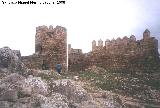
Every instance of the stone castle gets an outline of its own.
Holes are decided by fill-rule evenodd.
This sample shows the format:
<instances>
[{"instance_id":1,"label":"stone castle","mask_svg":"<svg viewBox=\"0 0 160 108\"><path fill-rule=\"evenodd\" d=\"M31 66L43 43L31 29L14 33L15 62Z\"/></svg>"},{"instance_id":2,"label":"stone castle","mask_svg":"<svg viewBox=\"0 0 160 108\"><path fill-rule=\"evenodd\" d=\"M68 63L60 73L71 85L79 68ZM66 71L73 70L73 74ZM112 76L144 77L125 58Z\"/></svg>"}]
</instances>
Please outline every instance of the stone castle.
<instances>
[{"instance_id":1,"label":"stone castle","mask_svg":"<svg viewBox=\"0 0 160 108\"><path fill-rule=\"evenodd\" d=\"M65 70L67 69L67 33L66 28L60 26L56 26L54 29L53 26L48 26L50 27L44 26L40 26L36 28L35 43L35 53L33 55L27 56L22 57L22 60L27 67L31 69L55 69L56 62L57 63L61 63L64 71Z\"/></svg>"},{"instance_id":2,"label":"stone castle","mask_svg":"<svg viewBox=\"0 0 160 108\"><path fill-rule=\"evenodd\" d=\"M69 53L69 69L73 71L76 70L83 70L88 67L95 65L96 66L102 67L106 69L120 69L137 67L139 68L152 67L154 66L150 63L155 64L159 63L158 43L158 40L153 37L150 36L150 31L147 29L146 29L143 34L143 38L140 40L136 40L136 37L133 35L129 36L131 37L129 38L125 36L122 40L121 38L113 39L111 41L107 39L105 42L105 45L103 45L103 41L100 39L98 42L98 46L95 40L93 40L92 45L92 51L86 54L79 53L78 51L73 51ZM72 59L75 58L77 59Z\"/></svg>"},{"instance_id":3,"label":"stone castle","mask_svg":"<svg viewBox=\"0 0 160 108\"><path fill-rule=\"evenodd\" d=\"M140 40L136 40L136 37L133 35L129 38L125 36L123 39L119 38L110 40L106 40L104 45L102 40L99 40L97 45L95 39L92 43L92 51L87 53L83 53L81 49L73 49L69 43L68 46L68 54L67 51L67 32L66 28L60 26L56 26L54 29L53 26L46 27L48 26L40 26L36 28L35 43L35 52L33 55L27 56L22 56L22 60L23 62L28 68L33 69L45 69L43 70L55 69L55 65L58 63L62 63L63 71L67 70L72 71L77 71L84 70L89 67L94 65L95 66L102 67L106 69L116 69L137 67L138 68L152 67L154 66L149 64L155 64L159 63L158 42L158 40L153 37L150 36L150 32L147 28L143 34L143 38Z\"/></svg>"}]
</instances>

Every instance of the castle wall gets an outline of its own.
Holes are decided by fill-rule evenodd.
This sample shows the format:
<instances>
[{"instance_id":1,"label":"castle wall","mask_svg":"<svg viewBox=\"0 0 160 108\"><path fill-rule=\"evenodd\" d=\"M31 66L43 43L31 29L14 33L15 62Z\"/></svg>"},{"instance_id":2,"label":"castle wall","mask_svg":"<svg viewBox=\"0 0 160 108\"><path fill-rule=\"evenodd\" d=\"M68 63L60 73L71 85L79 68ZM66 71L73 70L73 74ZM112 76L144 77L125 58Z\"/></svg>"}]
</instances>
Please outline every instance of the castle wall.
<instances>
[{"instance_id":1,"label":"castle wall","mask_svg":"<svg viewBox=\"0 0 160 108\"><path fill-rule=\"evenodd\" d=\"M84 65L83 69L93 65L105 68L106 69L140 69L144 70L150 68L155 68L159 62L158 44L158 40L153 37L150 37L150 33L149 30L145 30L145 31L143 34L143 39L139 40L136 40L135 36L133 35L129 38L125 36L123 39L119 38L105 41L105 46L102 45L103 41L101 40L98 41L98 45L97 46L95 39L92 43L92 51L87 54L87 56L83 56L83 60L82 57L78 56L78 52L75 56L69 56L69 60L74 59L72 62L72 65L70 65L70 69L73 70L75 70L76 66L78 68L81 64L85 64L85 67ZM77 59L74 58L78 58L78 61Z\"/></svg>"},{"instance_id":2,"label":"castle wall","mask_svg":"<svg viewBox=\"0 0 160 108\"><path fill-rule=\"evenodd\" d=\"M71 71L77 71L84 70L88 67L94 65L102 67L106 69L116 69L131 68L129 69L138 68L152 67L155 65L149 65L159 63L158 42L158 40L153 37L150 37L150 33L149 30L145 30L143 34L143 39L139 40L135 40L137 39L133 35L129 38L125 36L123 39L119 38L105 41L105 46L103 46L103 41L99 40L97 46L96 41L92 41L92 51L84 55L81 49L75 49L71 48L71 45L68 45L68 69ZM54 29L51 25L49 28L46 26L40 26L36 28L35 45L35 54L28 56L22 57L22 60L27 67L31 69L54 69L57 62L62 64L63 71L67 69L67 32L65 28L60 26L56 26Z\"/></svg>"},{"instance_id":3,"label":"castle wall","mask_svg":"<svg viewBox=\"0 0 160 108\"><path fill-rule=\"evenodd\" d=\"M159 60L158 45L158 40L153 37L150 37L150 33L149 30L146 30L143 35L143 39L139 40L136 40L135 36L132 35L130 38L126 37L126 36L122 39L119 38L110 40L107 40L106 39L104 48L99 50L92 50L92 51L88 57L90 61L88 62L88 66L94 65L102 67L107 69L109 68L114 69L140 67L144 67L144 64L151 64L151 60L152 58L152 63L155 64L160 61ZM95 48L97 47L98 49L98 46L94 46ZM149 65L152 66L154 65Z\"/></svg>"},{"instance_id":4,"label":"castle wall","mask_svg":"<svg viewBox=\"0 0 160 108\"><path fill-rule=\"evenodd\" d=\"M69 43L68 47L69 45L68 49L69 47L68 52L68 70L71 71L77 71L84 70L85 69L85 65L86 61L85 58L85 54L83 54L82 49L75 49L71 48L71 46Z\"/></svg>"},{"instance_id":5,"label":"castle wall","mask_svg":"<svg viewBox=\"0 0 160 108\"><path fill-rule=\"evenodd\" d=\"M43 59L41 56L37 55L32 55L28 56L22 56L22 61L25 65L27 68L32 69L42 69Z\"/></svg>"}]
</instances>

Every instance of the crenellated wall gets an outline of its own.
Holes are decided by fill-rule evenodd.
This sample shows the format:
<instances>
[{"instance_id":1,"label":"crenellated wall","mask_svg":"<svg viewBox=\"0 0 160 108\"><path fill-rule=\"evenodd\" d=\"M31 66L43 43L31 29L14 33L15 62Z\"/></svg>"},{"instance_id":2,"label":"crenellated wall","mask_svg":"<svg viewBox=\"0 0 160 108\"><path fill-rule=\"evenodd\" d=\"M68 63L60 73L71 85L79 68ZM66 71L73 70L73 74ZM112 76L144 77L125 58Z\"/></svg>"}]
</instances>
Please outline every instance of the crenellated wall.
<instances>
[{"instance_id":1,"label":"crenellated wall","mask_svg":"<svg viewBox=\"0 0 160 108\"><path fill-rule=\"evenodd\" d=\"M141 52L146 53L151 55L154 54L158 54L158 40L153 37L150 36L150 31L147 29L146 29L143 34L143 39L140 40L136 40L136 37L133 35L129 36L131 37L129 38L125 36L122 40L121 38L113 39L111 41L107 39L105 42L105 46L103 46L103 41L101 40L98 41L98 45L96 45L96 41L94 40L93 39L92 46L92 52L100 52L98 51L102 50L106 52L115 54L124 53L124 54L127 53L132 52L139 53L143 53Z\"/></svg>"},{"instance_id":2,"label":"crenellated wall","mask_svg":"<svg viewBox=\"0 0 160 108\"><path fill-rule=\"evenodd\" d=\"M125 68L140 67L144 67L144 64L146 64L149 66L151 63L155 64L159 62L158 44L158 40L153 37L150 36L150 31L147 29L146 29L143 34L143 39L139 40L136 40L136 37L133 35L129 38L125 36L122 40L121 38L113 39L111 41L107 39L105 42L105 44L102 49L102 45L99 44L99 41L103 41L101 40L98 41L98 45L96 45L96 41L94 40L93 39L92 46L92 50L89 56L88 55L89 60L90 60L88 65L95 65L100 66L106 68Z\"/></svg>"},{"instance_id":3,"label":"crenellated wall","mask_svg":"<svg viewBox=\"0 0 160 108\"><path fill-rule=\"evenodd\" d=\"M103 42L100 38L97 45L97 41L93 40L92 45L92 51L86 54L80 54L78 53L70 54L69 59L70 63L69 61L70 70L75 70L77 65L77 68L83 64L84 65L82 69L84 70L87 67L94 65L102 67L106 69L132 69L137 68L141 69L146 68L152 68L156 67L159 62L158 44L158 40L153 37L150 36L150 31L147 29L146 29L143 34L143 39L139 40L136 40L136 37L133 35L129 36L131 37L129 38L125 36L122 39L120 38L109 40L108 39L104 42L104 46L103 47ZM77 56L78 59L73 59ZM79 56L77 55L81 55L81 57ZM81 58L82 56L83 58L83 59Z\"/></svg>"}]
</instances>

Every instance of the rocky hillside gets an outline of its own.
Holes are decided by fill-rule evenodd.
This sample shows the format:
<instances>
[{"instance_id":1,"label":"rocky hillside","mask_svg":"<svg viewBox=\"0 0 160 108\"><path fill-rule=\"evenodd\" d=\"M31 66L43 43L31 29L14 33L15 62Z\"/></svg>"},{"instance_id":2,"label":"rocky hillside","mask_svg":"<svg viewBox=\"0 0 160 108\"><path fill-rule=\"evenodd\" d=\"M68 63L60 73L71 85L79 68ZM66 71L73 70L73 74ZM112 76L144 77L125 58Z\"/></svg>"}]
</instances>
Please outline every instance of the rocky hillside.
<instances>
[{"instance_id":1,"label":"rocky hillside","mask_svg":"<svg viewBox=\"0 0 160 108\"><path fill-rule=\"evenodd\" d=\"M60 75L53 70L35 70L26 68L21 61L21 55L19 51L13 50L7 47L5 47L0 49L0 108L159 108L160 106L160 76L159 72L153 73L142 73L136 70L134 73L129 70L106 70L102 68L94 66L90 67L84 71L78 72L65 72Z\"/></svg>"},{"instance_id":2,"label":"rocky hillside","mask_svg":"<svg viewBox=\"0 0 160 108\"><path fill-rule=\"evenodd\" d=\"M94 93L102 90L105 91L109 91L117 94L124 105L130 108L160 108L160 73L158 72L150 72L152 73L144 72L140 72L143 70L139 70L135 69L131 71L130 69L116 70L106 70L103 68L95 66L92 66L90 67L84 71L76 72L66 73L67 76L71 78L85 82L85 85L83 86L87 91L92 92Z\"/></svg>"},{"instance_id":3,"label":"rocky hillside","mask_svg":"<svg viewBox=\"0 0 160 108\"><path fill-rule=\"evenodd\" d=\"M53 71L49 71L45 70L42 71L38 70L30 70L25 67L21 61L21 57L19 52L17 51L12 50L7 47L5 47L0 49L0 108L120 108L124 107L124 106L118 95L105 91L100 91L95 93L91 93L87 91L87 90L83 88L85 82L77 81L70 79L65 76L60 75Z\"/></svg>"}]
</instances>

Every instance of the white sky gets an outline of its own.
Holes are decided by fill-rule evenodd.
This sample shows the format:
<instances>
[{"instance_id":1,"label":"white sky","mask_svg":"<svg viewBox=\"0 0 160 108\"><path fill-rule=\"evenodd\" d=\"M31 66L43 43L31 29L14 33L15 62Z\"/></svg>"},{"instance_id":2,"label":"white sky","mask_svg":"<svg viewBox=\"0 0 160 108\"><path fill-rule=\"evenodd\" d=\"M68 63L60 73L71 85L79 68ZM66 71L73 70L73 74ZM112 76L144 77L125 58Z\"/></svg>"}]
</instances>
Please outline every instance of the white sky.
<instances>
[{"instance_id":1,"label":"white sky","mask_svg":"<svg viewBox=\"0 0 160 108\"><path fill-rule=\"evenodd\" d=\"M103 40L121 37L126 36L124 35L130 36L137 27L142 24L140 19L143 19L143 15L138 14L140 7L136 7L136 3L133 3L132 0L66 0L66 4L56 5L3 5L0 0L0 47L9 46L10 48L20 50L22 55L30 55L34 53L35 43L35 35L37 26L45 25L49 26L50 25L56 26L57 25L63 26L67 28L68 39L68 43L71 43L73 48L78 48L83 49L83 52L87 52L91 50L91 44L92 40L97 40L101 38ZM141 34L147 28L151 25L147 25L141 28L140 30ZM55 1L53 0L45 0L48 1ZM4 0L2 1L8 1ZM13 0L11 1L17 1ZM39 1L35 0L33 1ZM46 1L42 0L40 1Z\"/></svg>"}]
</instances>

